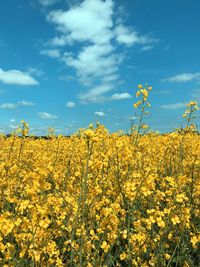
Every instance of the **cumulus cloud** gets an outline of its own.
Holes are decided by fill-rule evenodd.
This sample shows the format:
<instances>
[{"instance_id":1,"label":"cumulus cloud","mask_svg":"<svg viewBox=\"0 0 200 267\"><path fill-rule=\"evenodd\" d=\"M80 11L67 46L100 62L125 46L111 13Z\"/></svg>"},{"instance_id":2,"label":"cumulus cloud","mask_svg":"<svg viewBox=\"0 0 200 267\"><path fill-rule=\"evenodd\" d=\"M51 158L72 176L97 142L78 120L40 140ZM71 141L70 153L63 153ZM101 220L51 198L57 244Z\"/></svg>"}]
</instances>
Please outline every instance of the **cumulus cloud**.
<instances>
[{"instance_id":1,"label":"cumulus cloud","mask_svg":"<svg viewBox=\"0 0 200 267\"><path fill-rule=\"evenodd\" d=\"M177 109L184 108L186 104L184 103L183 103L179 102L181 103L168 104L162 105L161 108L164 109L168 109L166 110L174 109L172 110Z\"/></svg>"},{"instance_id":2,"label":"cumulus cloud","mask_svg":"<svg viewBox=\"0 0 200 267\"><path fill-rule=\"evenodd\" d=\"M65 33L72 42L77 41L81 42L86 41L100 44L104 43L108 43L113 37L113 33L111 29L113 26L113 22L112 18L113 12L113 1L111 0L104 1L100 0L85 0L79 5L73 7L67 11L61 10L54 11L50 12L47 18L49 22L55 23L57 25L57 29L62 32Z\"/></svg>"},{"instance_id":3,"label":"cumulus cloud","mask_svg":"<svg viewBox=\"0 0 200 267\"><path fill-rule=\"evenodd\" d=\"M96 115L100 117L105 117L106 115L104 112L100 111L96 111L95 114Z\"/></svg>"},{"instance_id":4,"label":"cumulus cloud","mask_svg":"<svg viewBox=\"0 0 200 267\"><path fill-rule=\"evenodd\" d=\"M38 114L41 119L46 119L50 120L52 119L56 119L59 118L55 115L49 114L51 113L43 112L39 112Z\"/></svg>"},{"instance_id":5,"label":"cumulus cloud","mask_svg":"<svg viewBox=\"0 0 200 267\"><path fill-rule=\"evenodd\" d=\"M116 93L111 96L111 99L114 100L118 100L127 99L131 98L131 95L129 93L125 92L126 93Z\"/></svg>"},{"instance_id":6,"label":"cumulus cloud","mask_svg":"<svg viewBox=\"0 0 200 267\"><path fill-rule=\"evenodd\" d=\"M200 72L195 72L197 73L187 73L177 74L179 75L169 77L162 80L164 82L166 81L178 83L182 83L196 80L200 80Z\"/></svg>"},{"instance_id":7,"label":"cumulus cloud","mask_svg":"<svg viewBox=\"0 0 200 267\"><path fill-rule=\"evenodd\" d=\"M32 77L31 77L29 73L24 72L17 70L11 70L5 71L0 68L0 81L6 84L11 84L27 86L33 85L37 85L39 83Z\"/></svg>"},{"instance_id":8,"label":"cumulus cloud","mask_svg":"<svg viewBox=\"0 0 200 267\"><path fill-rule=\"evenodd\" d=\"M110 45L106 44L102 45L95 44L95 45L88 46L83 48L82 50L76 58L70 55L65 58L65 62L67 65L76 69L78 75L81 81L86 84L91 82L95 79L103 77L110 75L115 75L118 70L118 66L120 59L121 58L111 53L113 49L114 48Z\"/></svg>"},{"instance_id":9,"label":"cumulus cloud","mask_svg":"<svg viewBox=\"0 0 200 267\"><path fill-rule=\"evenodd\" d=\"M57 36L55 37L48 42L49 45L52 46L62 47L66 45L70 45L72 44L72 40L69 36L63 35L59 36L59 37Z\"/></svg>"},{"instance_id":10,"label":"cumulus cloud","mask_svg":"<svg viewBox=\"0 0 200 267\"><path fill-rule=\"evenodd\" d=\"M66 104L67 107L70 108L74 108L75 107L75 103L71 101L68 101Z\"/></svg>"},{"instance_id":11,"label":"cumulus cloud","mask_svg":"<svg viewBox=\"0 0 200 267\"><path fill-rule=\"evenodd\" d=\"M123 60L124 55L117 50L118 46L123 45L129 47L134 45L151 46L158 40L149 37L149 36L141 34L124 24L123 19L118 18L117 21L115 15L116 8L113 0L85 0L77 3L66 10L52 10L47 16L47 21L55 26L58 33L56 36L47 43L53 49L49 50L42 50L41 53L57 58L65 63L65 65L74 69L80 82L87 87L90 88L100 84L98 87L106 88L120 79L119 72L119 68L120 64ZM98 97L98 101L102 101L105 99L104 90L99 94L97 95L95 90L89 89L86 93L82 93L80 96L81 101L90 100L87 102L96 102ZM71 50L71 46L75 46L78 44L80 48L77 52L75 48L73 53L69 52ZM52 56L52 51L57 50L60 46L65 53L55 52Z\"/></svg>"}]
</instances>

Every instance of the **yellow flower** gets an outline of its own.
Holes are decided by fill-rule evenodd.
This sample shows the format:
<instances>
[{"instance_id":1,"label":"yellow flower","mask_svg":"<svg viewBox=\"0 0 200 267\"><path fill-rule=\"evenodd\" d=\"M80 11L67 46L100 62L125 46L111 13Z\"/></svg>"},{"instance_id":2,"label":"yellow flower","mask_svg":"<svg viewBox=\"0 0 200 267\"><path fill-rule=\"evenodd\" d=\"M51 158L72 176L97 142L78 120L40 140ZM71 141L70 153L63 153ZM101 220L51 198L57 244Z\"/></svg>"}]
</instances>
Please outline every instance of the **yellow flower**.
<instances>
[{"instance_id":1,"label":"yellow flower","mask_svg":"<svg viewBox=\"0 0 200 267\"><path fill-rule=\"evenodd\" d=\"M180 203L182 203L184 200L184 194L178 194L176 197L176 201Z\"/></svg>"},{"instance_id":2,"label":"yellow flower","mask_svg":"<svg viewBox=\"0 0 200 267\"><path fill-rule=\"evenodd\" d=\"M146 124L142 124L141 127L143 129L148 129L148 125Z\"/></svg>"},{"instance_id":3,"label":"yellow flower","mask_svg":"<svg viewBox=\"0 0 200 267\"><path fill-rule=\"evenodd\" d=\"M197 102L195 101L191 101L185 106L189 107L197 105Z\"/></svg>"},{"instance_id":4,"label":"yellow flower","mask_svg":"<svg viewBox=\"0 0 200 267\"><path fill-rule=\"evenodd\" d=\"M136 97L138 97L141 93L139 89L136 93Z\"/></svg>"},{"instance_id":5,"label":"yellow flower","mask_svg":"<svg viewBox=\"0 0 200 267\"><path fill-rule=\"evenodd\" d=\"M199 237L195 235L193 235L190 240L192 244L192 246L195 250L197 247L197 243L199 243L200 241L200 235Z\"/></svg>"},{"instance_id":6,"label":"yellow flower","mask_svg":"<svg viewBox=\"0 0 200 267\"><path fill-rule=\"evenodd\" d=\"M128 238L127 237L127 230L124 230L122 233L123 240L124 239Z\"/></svg>"},{"instance_id":7,"label":"yellow flower","mask_svg":"<svg viewBox=\"0 0 200 267\"><path fill-rule=\"evenodd\" d=\"M125 260L127 258L127 254L124 252L120 254L120 260Z\"/></svg>"},{"instance_id":8,"label":"yellow flower","mask_svg":"<svg viewBox=\"0 0 200 267\"><path fill-rule=\"evenodd\" d=\"M91 129L89 129L85 131L84 134L89 138L93 136L94 136L95 132Z\"/></svg>"},{"instance_id":9,"label":"yellow flower","mask_svg":"<svg viewBox=\"0 0 200 267\"><path fill-rule=\"evenodd\" d=\"M158 217L157 219L157 223L160 228L165 228L165 223L162 218L163 217Z\"/></svg>"},{"instance_id":10,"label":"yellow flower","mask_svg":"<svg viewBox=\"0 0 200 267\"><path fill-rule=\"evenodd\" d=\"M104 240L101 246L101 247L104 251L105 252L107 253L110 247L110 245L105 241Z\"/></svg>"},{"instance_id":11,"label":"yellow flower","mask_svg":"<svg viewBox=\"0 0 200 267\"><path fill-rule=\"evenodd\" d=\"M74 175L76 176L74 177L80 177L81 176L81 172L80 171L76 171Z\"/></svg>"},{"instance_id":12,"label":"yellow flower","mask_svg":"<svg viewBox=\"0 0 200 267\"><path fill-rule=\"evenodd\" d=\"M140 100L133 105L135 107L133 108L138 108L142 103L142 101Z\"/></svg>"},{"instance_id":13,"label":"yellow flower","mask_svg":"<svg viewBox=\"0 0 200 267\"><path fill-rule=\"evenodd\" d=\"M167 253L164 254L164 255L167 260L169 260L171 257L171 255Z\"/></svg>"},{"instance_id":14,"label":"yellow flower","mask_svg":"<svg viewBox=\"0 0 200 267\"><path fill-rule=\"evenodd\" d=\"M173 224L174 225L179 224L181 222L178 216L176 214L175 216L171 218L171 220Z\"/></svg>"}]
</instances>

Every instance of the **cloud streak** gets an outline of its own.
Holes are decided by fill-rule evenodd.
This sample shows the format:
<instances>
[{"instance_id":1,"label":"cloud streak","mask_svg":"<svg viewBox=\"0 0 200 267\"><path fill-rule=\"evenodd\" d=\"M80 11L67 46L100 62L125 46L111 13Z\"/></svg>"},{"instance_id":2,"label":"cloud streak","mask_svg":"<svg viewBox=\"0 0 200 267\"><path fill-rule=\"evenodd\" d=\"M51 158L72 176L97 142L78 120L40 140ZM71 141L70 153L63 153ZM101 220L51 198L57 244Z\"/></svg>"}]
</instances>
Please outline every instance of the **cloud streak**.
<instances>
[{"instance_id":1,"label":"cloud streak","mask_svg":"<svg viewBox=\"0 0 200 267\"><path fill-rule=\"evenodd\" d=\"M184 73L173 76L163 79L161 80L164 82L169 81L167 82L178 83L183 83L191 81L200 80L200 72L195 72L197 73Z\"/></svg>"},{"instance_id":2,"label":"cloud streak","mask_svg":"<svg viewBox=\"0 0 200 267\"><path fill-rule=\"evenodd\" d=\"M125 92L126 93L116 93L111 96L112 101L113 100L117 100L128 99L132 97L129 93Z\"/></svg>"},{"instance_id":3,"label":"cloud streak","mask_svg":"<svg viewBox=\"0 0 200 267\"><path fill-rule=\"evenodd\" d=\"M16 103L20 106L35 106L35 103L28 101L27 101L21 100L23 101L19 101Z\"/></svg>"},{"instance_id":4,"label":"cloud streak","mask_svg":"<svg viewBox=\"0 0 200 267\"><path fill-rule=\"evenodd\" d=\"M166 104L161 106L162 109L171 110L183 108L185 107L186 103L178 102L180 103Z\"/></svg>"},{"instance_id":5,"label":"cloud streak","mask_svg":"<svg viewBox=\"0 0 200 267\"><path fill-rule=\"evenodd\" d=\"M35 103L27 101L21 100L23 101L19 101L16 103L4 103L0 105L0 108L3 109L14 109L20 106L26 106L30 107L31 106L35 106Z\"/></svg>"},{"instance_id":6,"label":"cloud streak","mask_svg":"<svg viewBox=\"0 0 200 267\"><path fill-rule=\"evenodd\" d=\"M13 103L4 103L0 105L0 108L3 109L13 109L17 108L17 105Z\"/></svg>"},{"instance_id":7,"label":"cloud streak","mask_svg":"<svg viewBox=\"0 0 200 267\"><path fill-rule=\"evenodd\" d=\"M45 112L38 112L38 114L41 119L44 119L51 120L59 118L55 115Z\"/></svg>"}]
</instances>

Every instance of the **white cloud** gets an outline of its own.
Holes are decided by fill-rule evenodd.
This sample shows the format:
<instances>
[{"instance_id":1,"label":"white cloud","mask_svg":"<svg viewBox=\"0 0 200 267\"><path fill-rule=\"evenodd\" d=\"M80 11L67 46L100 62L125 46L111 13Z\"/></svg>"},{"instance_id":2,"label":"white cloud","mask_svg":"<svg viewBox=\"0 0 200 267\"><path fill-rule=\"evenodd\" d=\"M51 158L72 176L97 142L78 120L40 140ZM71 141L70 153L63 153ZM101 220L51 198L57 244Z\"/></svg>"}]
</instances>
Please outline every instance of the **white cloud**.
<instances>
[{"instance_id":1,"label":"white cloud","mask_svg":"<svg viewBox=\"0 0 200 267\"><path fill-rule=\"evenodd\" d=\"M74 108L75 107L75 103L71 101L68 101L66 104L67 107L70 108Z\"/></svg>"},{"instance_id":2,"label":"white cloud","mask_svg":"<svg viewBox=\"0 0 200 267\"><path fill-rule=\"evenodd\" d=\"M14 119L10 119L11 124L12 123L15 123L17 121Z\"/></svg>"},{"instance_id":3,"label":"white cloud","mask_svg":"<svg viewBox=\"0 0 200 267\"><path fill-rule=\"evenodd\" d=\"M103 77L109 75L116 75L120 58L113 54L110 54L114 48L110 45L104 44L106 45L93 45L85 47L83 49L79 54L77 58L73 58L72 56L67 56L65 59L65 63L69 66L75 68L79 77L81 81L85 83L92 82L93 79Z\"/></svg>"},{"instance_id":4,"label":"white cloud","mask_svg":"<svg viewBox=\"0 0 200 267\"><path fill-rule=\"evenodd\" d=\"M194 80L200 80L200 72L195 72L197 73L185 73L179 74L175 76L169 77L162 80L163 82L167 81L172 82L181 82L179 83L184 82L182 83Z\"/></svg>"},{"instance_id":5,"label":"white cloud","mask_svg":"<svg viewBox=\"0 0 200 267\"><path fill-rule=\"evenodd\" d=\"M115 31L116 39L118 43L124 44L128 46L130 46L134 44L136 44L140 42L140 39L137 33L138 32L132 32L129 28L124 26L125 25L120 25L116 27Z\"/></svg>"},{"instance_id":6,"label":"white cloud","mask_svg":"<svg viewBox=\"0 0 200 267\"><path fill-rule=\"evenodd\" d=\"M39 115L41 119L50 119L48 120L53 119L57 119L58 117L49 113L45 112L39 112L38 115Z\"/></svg>"},{"instance_id":7,"label":"white cloud","mask_svg":"<svg viewBox=\"0 0 200 267\"><path fill-rule=\"evenodd\" d=\"M100 111L96 111L95 114L96 115L100 117L105 117L106 115L104 112Z\"/></svg>"},{"instance_id":8,"label":"white cloud","mask_svg":"<svg viewBox=\"0 0 200 267\"><path fill-rule=\"evenodd\" d=\"M60 58L61 54L60 56L60 51L57 49L46 49L48 50L44 50L40 51L40 54L43 55L50 56L48 57L55 58Z\"/></svg>"},{"instance_id":9,"label":"white cloud","mask_svg":"<svg viewBox=\"0 0 200 267\"><path fill-rule=\"evenodd\" d=\"M39 0L39 3L44 6L47 7L45 6L49 6L55 4L55 3L61 1L59 0Z\"/></svg>"},{"instance_id":10,"label":"white cloud","mask_svg":"<svg viewBox=\"0 0 200 267\"><path fill-rule=\"evenodd\" d=\"M57 36L55 37L48 42L49 44L49 45L53 46L57 46L60 47L64 46L68 44L71 45L72 43L72 39L71 41L70 37L63 35L59 36L59 37Z\"/></svg>"},{"instance_id":11,"label":"white cloud","mask_svg":"<svg viewBox=\"0 0 200 267\"><path fill-rule=\"evenodd\" d=\"M173 104L166 104L161 106L162 109L169 109L167 110L172 109L177 109L184 108L186 104L184 103L175 103Z\"/></svg>"},{"instance_id":12,"label":"white cloud","mask_svg":"<svg viewBox=\"0 0 200 267\"><path fill-rule=\"evenodd\" d=\"M68 36L70 40L75 41L83 42L84 41L88 41L94 43L107 43L112 39L113 35L111 28L113 27L112 14L113 16L113 1L111 0L101 1L103 0L85 0L79 5L73 7L67 11L60 10L56 11L52 11L48 16L48 21L54 23L58 26L57 29L64 33Z\"/></svg>"},{"instance_id":13,"label":"white cloud","mask_svg":"<svg viewBox=\"0 0 200 267\"><path fill-rule=\"evenodd\" d=\"M116 49L121 45L131 46L137 44L144 46L153 45L157 40L153 39L146 35L142 35L131 28L125 25L121 12L116 18L116 9L114 0L84 0L69 7L69 10L54 10L49 13L47 17L48 22L54 24L58 32L58 34L46 44L52 47L62 47L62 49L66 51L60 56L60 52L55 54L54 56L65 63L69 67L75 69L79 80L85 86L90 88L97 84L101 84L100 87L104 88L111 84L116 87L116 81L120 79L118 71L124 55ZM82 102L100 102L106 99L103 93L97 95L95 90L91 89L84 93L80 94L79 97ZM68 52L72 48L66 49L66 47L79 44L80 49L73 49L74 53ZM42 53L50 56L49 51L51 50L43 50Z\"/></svg>"},{"instance_id":14,"label":"white cloud","mask_svg":"<svg viewBox=\"0 0 200 267\"><path fill-rule=\"evenodd\" d=\"M146 43L149 39L146 37L140 37L135 32L131 32L128 28L123 25L117 26L115 32L113 29L114 24L112 17L114 13L114 2L111 0L104 1L100 0L85 0L79 5L75 6L67 11L60 10L51 12L48 16L48 20L56 24L58 30L65 34L60 37L57 36L50 42L56 46L61 46L75 42L84 42L86 41L91 43L83 47L76 57L68 53L62 58L66 65L76 69L78 75L81 81L82 82L88 85L92 79L96 79L98 77L103 77L106 83L108 78L112 79L117 76L118 66L122 59L121 55L115 54L115 47L109 42L116 37L119 42L128 45L132 45L135 43ZM110 77L106 76L110 74Z\"/></svg>"},{"instance_id":15,"label":"white cloud","mask_svg":"<svg viewBox=\"0 0 200 267\"><path fill-rule=\"evenodd\" d=\"M115 33L117 42L121 44L128 45L126 46L131 46L137 44L144 44L154 43L158 40L151 38L150 38L147 36L139 35L138 32L137 32L126 26L122 24L119 24L115 29Z\"/></svg>"},{"instance_id":16,"label":"white cloud","mask_svg":"<svg viewBox=\"0 0 200 267\"><path fill-rule=\"evenodd\" d=\"M34 106L35 104L35 103L27 101L21 100L23 101L18 101L17 104L21 106Z\"/></svg>"},{"instance_id":17,"label":"white cloud","mask_svg":"<svg viewBox=\"0 0 200 267\"><path fill-rule=\"evenodd\" d=\"M17 108L17 105L13 103L4 103L0 105L0 108L3 109L13 109Z\"/></svg>"},{"instance_id":18,"label":"white cloud","mask_svg":"<svg viewBox=\"0 0 200 267\"><path fill-rule=\"evenodd\" d=\"M19 106L34 106L35 104L35 103L27 101L21 100L23 101L19 101L16 103L4 103L0 105L0 108L3 109L14 109L18 107Z\"/></svg>"},{"instance_id":19,"label":"white cloud","mask_svg":"<svg viewBox=\"0 0 200 267\"><path fill-rule=\"evenodd\" d=\"M119 100L131 98L131 95L129 93L125 92L126 93L116 93L111 96L111 99L114 100Z\"/></svg>"},{"instance_id":20,"label":"white cloud","mask_svg":"<svg viewBox=\"0 0 200 267\"><path fill-rule=\"evenodd\" d=\"M6 84L12 84L21 85L25 86L25 85L29 86L30 85L34 85L38 84L38 80L37 82L33 77L31 77L29 73L24 72L17 70L11 70L5 71L0 68L0 81Z\"/></svg>"}]
</instances>

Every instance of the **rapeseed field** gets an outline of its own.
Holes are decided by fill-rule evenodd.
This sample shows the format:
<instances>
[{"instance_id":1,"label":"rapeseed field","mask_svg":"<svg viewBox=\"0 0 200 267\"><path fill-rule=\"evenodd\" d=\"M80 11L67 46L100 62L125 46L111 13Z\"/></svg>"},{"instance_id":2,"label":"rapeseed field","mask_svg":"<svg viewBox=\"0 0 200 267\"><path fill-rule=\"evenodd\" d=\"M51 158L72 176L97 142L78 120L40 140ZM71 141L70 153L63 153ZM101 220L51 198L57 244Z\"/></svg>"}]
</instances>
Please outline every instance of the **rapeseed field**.
<instances>
[{"instance_id":1,"label":"rapeseed field","mask_svg":"<svg viewBox=\"0 0 200 267\"><path fill-rule=\"evenodd\" d=\"M193 101L187 104L186 111L183 115L187 124L182 128L168 134L160 134L149 130L149 126L142 122L149 111L150 105L148 98L152 87L139 85L136 94L138 100L134 105L138 115L138 123L131 128L130 134L110 133L102 124L91 125L86 129L81 129L76 133L68 138L51 134L48 139L39 138L35 139L28 135L29 125L23 121L21 127L10 137L0 136L0 266L8 267L13 266L21 267L30 266L82 266L86 267L137 266L145 267L152 266L179 266L187 267L200 266L200 136L193 122L195 114L198 110L197 102Z\"/></svg>"}]
</instances>

